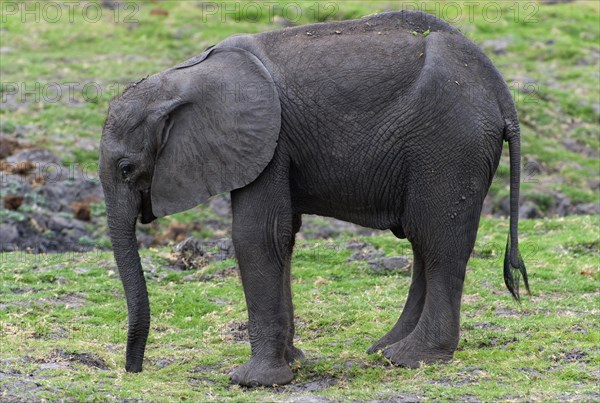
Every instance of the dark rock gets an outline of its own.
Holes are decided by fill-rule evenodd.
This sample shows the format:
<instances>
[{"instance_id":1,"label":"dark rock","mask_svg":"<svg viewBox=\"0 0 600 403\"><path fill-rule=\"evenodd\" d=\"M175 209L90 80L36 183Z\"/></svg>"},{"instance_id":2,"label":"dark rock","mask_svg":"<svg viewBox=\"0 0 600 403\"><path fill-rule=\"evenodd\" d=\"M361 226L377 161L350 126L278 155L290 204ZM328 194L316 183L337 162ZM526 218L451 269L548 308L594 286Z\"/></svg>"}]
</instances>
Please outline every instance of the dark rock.
<instances>
[{"instance_id":1,"label":"dark rock","mask_svg":"<svg viewBox=\"0 0 600 403\"><path fill-rule=\"evenodd\" d=\"M232 258L235 258L235 252L233 243L231 239L221 239L216 241L216 244L219 249L218 255L218 259L220 260L224 260Z\"/></svg>"},{"instance_id":2,"label":"dark rock","mask_svg":"<svg viewBox=\"0 0 600 403\"><path fill-rule=\"evenodd\" d=\"M155 240L153 236L148 234L144 232L138 231L136 235L137 239L138 245L141 248L146 248L150 247L154 244Z\"/></svg>"},{"instance_id":3,"label":"dark rock","mask_svg":"<svg viewBox=\"0 0 600 403\"><path fill-rule=\"evenodd\" d=\"M65 188L61 184L57 184L54 186L45 186L38 190L38 194L44 197L47 202L48 208L53 211L61 211L64 209L66 200L65 193Z\"/></svg>"},{"instance_id":4,"label":"dark rock","mask_svg":"<svg viewBox=\"0 0 600 403\"><path fill-rule=\"evenodd\" d=\"M508 216L510 213L510 198L508 197L506 197L502 199L497 207L502 214L506 216Z\"/></svg>"},{"instance_id":5,"label":"dark rock","mask_svg":"<svg viewBox=\"0 0 600 403\"><path fill-rule=\"evenodd\" d=\"M11 244L17 240L19 236L18 230L15 224L2 224L0 227L0 250L2 250L2 245Z\"/></svg>"},{"instance_id":6,"label":"dark rock","mask_svg":"<svg viewBox=\"0 0 600 403\"><path fill-rule=\"evenodd\" d=\"M357 241L351 241L346 244L347 249L356 251L347 259L348 262L359 261L373 261L385 257L384 253L376 248L372 245L365 242Z\"/></svg>"},{"instance_id":7,"label":"dark rock","mask_svg":"<svg viewBox=\"0 0 600 403\"><path fill-rule=\"evenodd\" d=\"M346 244L346 249L351 250L361 250L369 247L370 245L369 246L366 242L358 241L351 241Z\"/></svg>"},{"instance_id":8,"label":"dark rock","mask_svg":"<svg viewBox=\"0 0 600 403\"><path fill-rule=\"evenodd\" d=\"M574 214L579 215L595 215L600 214L600 203L585 203L583 204L579 204L574 207L573 212Z\"/></svg>"},{"instance_id":9,"label":"dark rock","mask_svg":"<svg viewBox=\"0 0 600 403\"><path fill-rule=\"evenodd\" d=\"M0 194L5 195L25 195L32 191L31 186L26 179L14 174L4 172L0 172Z\"/></svg>"},{"instance_id":10,"label":"dark rock","mask_svg":"<svg viewBox=\"0 0 600 403\"><path fill-rule=\"evenodd\" d=\"M406 257L398 256L392 257L385 257L368 261L371 271L378 274L397 272L401 272L410 273L410 261Z\"/></svg>"},{"instance_id":11,"label":"dark rock","mask_svg":"<svg viewBox=\"0 0 600 403\"><path fill-rule=\"evenodd\" d=\"M571 209L571 203L570 199L566 196L562 194L556 194L555 197L556 205L556 207L555 211L558 216L564 216L568 215Z\"/></svg>"},{"instance_id":12,"label":"dark rock","mask_svg":"<svg viewBox=\"0 0 600 403\"><path fill-rule=\"evenodd\" d=\"M383 252L373 249L371 252L368 248L364 250L358 251L351 255L347 260L348 262L357 261L369 261L384 257L385 256Z\"/></svg>"},{"instance_id":13,"label":"dark rock","mask_svg":"<svg viewBox=\"0 0 600 403\"><path fill-rule=\"evenodd\" d=\"M50 165L60 168L65 168L57 157L49 151L45 149L34 148L30 149L23 149L11 156L6 159L7 162L12 164L29 161L39 166Z\"/></svg>"},{"instance_id":14,"label":"dark rock","mask_svg":"<svg viewBox=\"0 0 600 403\"><path fill-rule=\"evenodd\" d=\"M58 232L62 231L64 229L68 229L73 228L73 224L72 220L66 218L58 215L54 215L56 216L51 217L48 223L48 227L52 230Z\"/></svg>"},{"instance_id":15,"label":"dark rock","mask_svg":"<svg viewBox=\"0 0 600 403\"><path fill-rule=\"evenodd\" d=\"M520 206L519 211L519 218L527 219L540 218L543 216L541 212L537 206L528 203Z\"/></svg>"}]
</instances>

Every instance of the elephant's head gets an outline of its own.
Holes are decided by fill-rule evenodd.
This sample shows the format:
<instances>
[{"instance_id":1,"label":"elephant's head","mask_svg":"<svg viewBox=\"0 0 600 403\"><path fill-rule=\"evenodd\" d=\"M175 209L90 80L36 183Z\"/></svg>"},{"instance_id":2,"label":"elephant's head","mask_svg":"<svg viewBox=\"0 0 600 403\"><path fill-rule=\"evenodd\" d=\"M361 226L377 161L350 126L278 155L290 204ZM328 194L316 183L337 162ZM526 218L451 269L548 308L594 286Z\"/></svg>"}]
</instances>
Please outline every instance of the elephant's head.
<instances>
[{"instance_id":1,"label":"elephant's head","mask_svg":"<svg viewBox=\"0 0 600 403\"><path fill-rule=\"evenodd\" d=\"M236 48L212 48L193 59L141 81L130 87L118 98L111 103L102 135L99 168L106 201L108 224L115 257L127 300L129 323L126 360L126 371L141 372L144 352L150 321L148 295L137 248L135 229L138 216L143 224L156 218L192 208L213 195L245 186L256 178L272 159L280 129L281 107L272 78L261 62L250 52Z\"/></svg>"}]
</instances>

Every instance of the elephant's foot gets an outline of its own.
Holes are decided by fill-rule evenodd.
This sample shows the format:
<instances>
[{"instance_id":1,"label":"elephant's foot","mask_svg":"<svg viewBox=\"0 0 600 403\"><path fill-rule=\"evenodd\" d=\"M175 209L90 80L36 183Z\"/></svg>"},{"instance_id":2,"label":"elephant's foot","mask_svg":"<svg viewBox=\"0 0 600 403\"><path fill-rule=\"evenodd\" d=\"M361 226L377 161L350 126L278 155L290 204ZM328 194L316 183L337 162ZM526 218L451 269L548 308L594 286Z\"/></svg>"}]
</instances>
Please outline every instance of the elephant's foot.
<instances>
[{"instance_id":1,"label":"elephant's foot","mask_svg":"<svg viewBox=\"0 0 600 403\"><path fill-rule=\"evenodd\" d=\"M397 334L392 330L382 337L372 345L367 351L368 354L373 354L403 339L408 335L402 334Z\"/></svg>"},{"instance_id":2,"label":"elephant's foot","mask_svg":"<svg viewBox=\"0 0 600 403\"><path fill-rule=\"evenodd\" d=\"M274 362L269 360L261 359L253 357L249 361L232 372L230 375L232 383L250 387L264 386L283 385L288 384L293 378L293 374L288 364L283 360Z\"/></svg>"},{"instance_id":3,"label":"elephant's foot","mask_svg":"<svg viewBox=\"0 0 600 403\"><path fill-rule=\"evenodd\" d=\"M423 342L417 340L411 335L389 346L383 350L383 355L393 363L398 366L410 368L418 368L422 362L426 364L437 362L446 362L452 360L455 349L431 346Z\"/></svg>"},{"instance_id":4,"label":"elephant's foot","mask_svg":"<svg viewBox=\"0 0 600 403\"><path fill-rule=\"evenodd\" d=\"M384 349L389 346L400 341L410 335L415 328L418 322L419 318L417 317L412 321L408 321L401 318L394 326L390 331L373 344L367 351L368 354L372 354Z\"/></svg>"},{"instance_id":5,"label":"elephant's foot","mask_svg":"<svg viewBox=\"0 0 600 403\"><path fill-rule=\"evenodd\" d=\"M291 345L286 348L285 355L285 360L290 364L291 364L297 361L302 362L304 362L306 359L305 355L302 350L301 350L297 348L292 345Z\"/></svg>"}]
</instances>

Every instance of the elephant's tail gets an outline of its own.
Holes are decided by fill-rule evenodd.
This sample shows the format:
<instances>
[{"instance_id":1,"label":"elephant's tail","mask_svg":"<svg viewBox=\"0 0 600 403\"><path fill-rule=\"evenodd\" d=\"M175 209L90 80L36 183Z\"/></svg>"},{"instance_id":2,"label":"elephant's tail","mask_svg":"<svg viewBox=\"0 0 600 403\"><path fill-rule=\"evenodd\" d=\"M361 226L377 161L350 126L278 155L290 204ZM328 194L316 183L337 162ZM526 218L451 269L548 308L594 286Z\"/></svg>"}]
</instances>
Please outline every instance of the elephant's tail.
<instances>
[{"instance_id":1,"label":"elephant's tail","mask_svg":"<svg viewBox=\"0 0 600 403\"><path fill-rule=\"evenodd\" d=\"M507 120L504 135L504 140L508 141L509 147L510 169L510 228L506 246L504 265L504 278L506 286L517 301L520 301L519 290L519 286L520 278L522 275L527 292L530 293L526 268L518 247L519 196L520 178L520 130L517 118L513 120Z\"/></svg>"}]
</instances>

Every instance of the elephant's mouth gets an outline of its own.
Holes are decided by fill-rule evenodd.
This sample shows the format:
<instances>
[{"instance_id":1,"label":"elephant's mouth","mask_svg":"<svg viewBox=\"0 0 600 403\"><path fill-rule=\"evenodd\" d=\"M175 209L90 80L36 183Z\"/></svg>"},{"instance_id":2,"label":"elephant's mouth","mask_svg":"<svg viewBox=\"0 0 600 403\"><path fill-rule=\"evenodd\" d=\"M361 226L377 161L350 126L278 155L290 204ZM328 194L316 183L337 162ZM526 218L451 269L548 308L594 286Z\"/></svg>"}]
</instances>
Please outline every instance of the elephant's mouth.
<instances>
[{"instance_id":1,"label":"elephant's mouth","mask_svg":"<svg viewBox=\"0 0 600 403\"><path fill-rule=\"evenodd\" d=\"M150 223L156 219L157 217L153 214L152 210L151 195L150 188L141 191L141 212L140 221L142 224L146 224Z\"/></svg>"}]
</instances>

